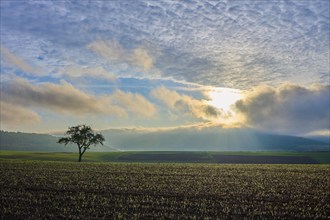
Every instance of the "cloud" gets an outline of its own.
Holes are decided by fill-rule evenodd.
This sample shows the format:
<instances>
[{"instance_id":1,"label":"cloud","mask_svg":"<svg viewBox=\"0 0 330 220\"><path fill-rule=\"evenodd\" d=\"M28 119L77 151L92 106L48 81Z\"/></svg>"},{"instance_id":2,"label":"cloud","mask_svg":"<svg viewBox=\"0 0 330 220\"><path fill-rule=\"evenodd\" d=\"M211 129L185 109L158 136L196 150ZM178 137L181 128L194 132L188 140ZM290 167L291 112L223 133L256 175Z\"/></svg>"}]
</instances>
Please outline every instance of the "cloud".
<instances>
[{"instance_id":1,"label":"cloud","mask_svg":"<svg viewBox=\"0 0 330 220\"><path fill-rule=\"evenodd\" d=\"M141 47L137 47L131 50L127 50L122 47L118 42L114 40L110 41L99 41L101 40L90 43L87 48L91 50L100 56L109 61L115 63L126 63L134 67L142 68L145 71L149 71L153 66L153 59L149 51L145 48Z\"/></svg>"},{"instance_id":2,"label":"cloud","mask_svg":"<svg viewBox=\"0 0 330 220\"><path fill-rule=\"evenodd\" d=\"M3 123L7 125L9 125L9 127L14 127L18 125L27 124L33 124L37 123L41 121L40 117L34 112L21 106L19 106L1 101L0 102L0 113L1 123Z\"/></svg>"},{"instance_id":3,"label":"cloud","mask_svg":"<svg viewBox=\"0 0 330 220\"><path fill-rule=\"evenodd\" d=\"M1 45L1 58L2 58L8 62L26 73L34 75L39 76L43 75L42 70L39 68L33 67L26 62L22 59L13 53L5 47L6 46Z\"/></svg>"},{"instance_id":4,"label":"cloud","mask_svg":"<svg viewBox=\"0 0 330 220\"><path fill-rule=\"evenodd\" d=\"M246 93L244 98L235 103L235 107L237 111L245 117L246 123L260 129L281 132L287 132L295 134L302 134L316 130L329 129L330 125L329 119L330 117L330 86L320 86L305 87L289 84L287 84L277 88L266 86L259 86Z\"/></svg>"},{"instance_id":5,"label":"cloud","mask_svg":"<svg viewBox=\"0 0 330 220\"><path fill-rule=\"evenodd\" d=\"M135 127L137 126L123 127L114 127L102 129L106 131L117 132L126 132L124 131L140 133L149 132L151 133L156 132L171 131L175 132L181 130L196 130L198 131L210 128L215 128L213 127L220 128L224 128L219 124L218 124L210 122L198 122L196 123L176 126L164 127L145 127L141 126Z\"/></svg>"},{"instance_id":6,"label":"cloud","mask_svg":"<svg viewBox=\"0 0 330 220\"><path fill-rule=\"evenodd\" d=\"M318 130L313 131L306 134L306 136L321 136L328 137L328 142L330 142L330 126L328 129Z\"/></svg>"},{"instance_id":7,"label":"cloud","mask_svg":"<svg viewBox=\"0 0 330 220\"><path fill-rule=\"evenodd\" d=\"M86 50L86 45L102 58L114 63L125 63L148 71L156 67L160 70L161 75L205 85L246 89L259 84L280 85L283 81L298 82L305 85L316 82L323 83L329 80L329 1L320 0L308 1L289 0L285 1L213 1L209 0L188 2L182 1L163 1L141 0L128 5L121 1L105 1L101 5L96 1L81 1L77 2L65 1L60 3L32 1L23 2L11 1L1 1L1 40L15 51L24 51L30 45L23 59L27 59L38 56L36 48L40 48L45 54L45 67L63 63L59 54L65 54L76 61L100 63L98 59ZM163 52L157 58L153 47L140 47L135 45L156 45ZM117 39L106 41L102 39Z\"/></svg>"},{"instance_id":8,"label":"cloud","mask_svg":"<svg viewBox=\"0 0 330 220\"><path fill-rule=\"evenodd\" d=\"M36 121L38 117L36 113L30 111L31 108L36 109L49 110L60 114L64 114L76 116L94 116L92 115L125 118L132 116L151 117L155 115L157 111L155 106L140 94L135 94L128 92L124 92L120 90L116 90L113 94L101 95L91 95L76 88L71 84L63 81L60 84L46 83L35 85L21 78L15 78L14 80L8 81L2 84L1 98L1 102L5 103L7 107L5 109L4 116L9 119L5 121L9 122L10 114L9 107L14 109L17 114L22 113L22 116L17 116L23 118L27 115L31 115L31 120ZM20 122L18 120L13 122Z\"/></svg>"},{"instance_id":9,"label":"cloud","mask_svg":"<svg viewBox=\"0 0 330 220\"><path fill-rule=\"evenodd\" d=\"M150 70L153 66L153 59L151 55L148 51L147 49L143 48L139 47L141 48L135 48L133 51L132 63L137 66L141 66L146 71Z\"/></svg>"},{"instance_id":10,"label":"cloud","mask_svg":"<svg viewBox=\"0 0 330 220\"><path fill-rule=\"evenodd\" d=\"M125 109L144 117L151 117L155 115L157 110L156 107L140 94L135 94L128 92L124 92L120 90L116 90L111 96L113 102L125 108Z\"/></svg>"},{"instance_id":11,"label":"cloud","mask_svg":"<svg viewBox=\"0 0 330 220\"><path fill-rule=\"evenodd\" d=\"M172 90L167 89L163 85L151 91L151 96L159 100L172 110L185 114L190 114L197 118L200 118L206 120L213 120L221 115L220 111L216 108L212 106L208 105L206 100L198 100L186 95L182 95Z\"/></svg>"},{"instance_id":12,"label":"cloud","mask_svg":"<svg viewBox=\"0 0 330 220\"><path fill-rule=\"evenodd\" d=\"M77 89L72 85L64 81L60 84L46 83L38 85L34 85L23 79L17 78L2 85L2 95L1 97L3 101L17 105L29 107L39 107L60 113L63 113L75 115L95 114L112 115L122 117L126 117L127 115L126 111L122 108L112 104L110 97L104 96L92 96Z\"/></svg>"},{"instance_id":13,"label":"cloud","mask_svg":"<svg viewBox=\"0 0 330 220\"><path fill-rule=\"evenodd\" d=\"M181 81L183 87L196 88L207 86L237 88L245 90L260 84L278 86L285 82L291 82L306 86L315 83L329 84L329 1L320 0L308 1L291 0L283 1L215 1L211 0L199 1L164 1L142 0L128 4L124 1L55 1L1 1L0 14L1 44L6 45L1 50L1 62L2 84L7 91L1 91L3 98L9 97L7 103L15 104L9 99L16 100L19 107L37 108L75 115L99 114L125 117L136 115L148 117L141 106L145 106L153 114L153 108L137 97L140 92L148 93L150 89L163 84L169 88ZM158 100L180 119L174 124L213 120L224 116L222 112L207 105L206 100L185 95L188 91L159 90L157 94ZM242 100L241 110L237 109L247 120L250 125L262 128L275 124L274 128L280 131L282 124L284 130L290 127L280 120L266 120L266 116L260 121L254 116L248 101ZM93 95L75 88L77 81L70 78L71 84L65 82L54 84L62 77L66 79L70 77L99 78L106 81L99 85L100 81L83 81ZM22 75L18 68L29 74L29 79L35 84L14 83L10 89L3 79L12 73ZM100 92L104 94L110 86L123 89L124 84L129 85L125 89L123 101L119 101L120 94L96 95ZM165 119L141 122L142 125L167 123L172 126L173 121ZM276 110L283 115L289 125L290 120L299 121L284 114L284 110ZM34 64L40 67L48 73L39 78L39 72ZM132 120L116 122L118 125L137 122ZM116 74L118 84L112 83L113 77L112 73ZM64 70L67 66L67 73L57 74L57 70ZM275 106L268 111L274 113ZM62 95L61 90L70 92ZM187 114L193 117L181 118ZM135 79L140 80L138 87ZM147 76L142 72L151 73ZM50 83L37 84L46 81ZM52 96L53 91L57 97ZM52 104L50 98L55 100ZM299 111L290 106L292 110ZM296 130L296 126L291 127Z\"/></svg>"},{"instance_id":14,"label":"cloud","mask_svg":"<svg viewBox=\"0 0 330 220\"><path fill-rule=\"evenodd\" d=\"M63 69L64 74L70 77L76 78L79 77L85 77L90 78L105 79L111 81L112 81L116 80L116 76L112 73L105 70L102 66L90 67L70 66Z\"/></svg>"}]
</instances>

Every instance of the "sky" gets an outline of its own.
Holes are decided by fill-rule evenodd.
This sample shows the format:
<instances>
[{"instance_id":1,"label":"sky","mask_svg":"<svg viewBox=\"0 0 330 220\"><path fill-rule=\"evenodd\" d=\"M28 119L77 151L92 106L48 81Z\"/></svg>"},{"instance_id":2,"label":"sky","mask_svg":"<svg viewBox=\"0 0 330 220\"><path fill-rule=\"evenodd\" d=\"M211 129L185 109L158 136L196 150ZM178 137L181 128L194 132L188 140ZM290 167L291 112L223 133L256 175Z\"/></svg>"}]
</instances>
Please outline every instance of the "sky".
<instances>
[{"instance_id":1,"label":"sky","mask_svg":"<svg viewBox=\"0 0 330 220\"><path fill-rule=\"evenodd\" d=\"M39 1L1 0L1 82L0 111L2 130L46 133L66 130L70 125L87 124L97 130L123 128L159 130L181 128L195 128L202 132L204 128L215 127L223 129L232 128L250 128L265 132L295 135L329 135L330 106L330 56L329 52L330 32L330 4L328 0L223 0L219 1L203 0L186 0L178 1L162 0L60 1Z\"/></svg>"}]
</instances>

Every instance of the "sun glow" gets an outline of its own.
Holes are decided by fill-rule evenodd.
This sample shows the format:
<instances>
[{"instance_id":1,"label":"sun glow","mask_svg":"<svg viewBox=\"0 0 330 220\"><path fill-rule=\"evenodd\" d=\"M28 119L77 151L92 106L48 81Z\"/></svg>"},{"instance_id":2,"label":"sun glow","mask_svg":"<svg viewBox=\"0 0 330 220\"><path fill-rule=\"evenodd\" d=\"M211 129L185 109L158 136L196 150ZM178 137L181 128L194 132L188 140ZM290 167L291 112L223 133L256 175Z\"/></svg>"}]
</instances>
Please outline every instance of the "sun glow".
<instances>
[{"instance_id":1,"label":"sun glow","mask_svg":"<svg viewBox=\"0 0 330 220\"><path fill-rule=\"evenodd\" d=\"M232 105L242 97L241 92L242 91L233 89L225 88L217 88L217 89L210 91L207 95L209 96L210 100L209 99L209 104L219 109L221 109L226 112L231 112L232 110Z\"/></svg>"},{"instance_id":2,"label":"sun glow","mask_svg":"<svg viewBox=\"0 0 330 220\"><path fill-rule=\"evenodd\" d=\"M238 100L242 98L242 92L239 90L227 88L214 88L206 93L207 97L209 98L208 103L208 104L217 108L221 112L221 116L220 117L216 119L216 122L226 125L231 126L236 125L242 122L242 120L240 116L236 113L233 107L233 106Z\"/></svg>"}]
</instances>

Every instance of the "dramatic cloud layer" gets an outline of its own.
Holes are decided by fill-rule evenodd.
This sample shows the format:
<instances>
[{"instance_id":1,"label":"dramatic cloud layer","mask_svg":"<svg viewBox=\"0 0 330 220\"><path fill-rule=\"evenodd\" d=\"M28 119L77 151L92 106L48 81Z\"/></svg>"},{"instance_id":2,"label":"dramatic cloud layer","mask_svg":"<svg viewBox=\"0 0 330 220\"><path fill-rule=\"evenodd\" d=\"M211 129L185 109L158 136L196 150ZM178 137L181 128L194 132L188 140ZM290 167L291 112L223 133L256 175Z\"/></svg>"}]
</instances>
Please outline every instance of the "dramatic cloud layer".
<instances>
[{"instance_id":1,"label":"dramatic cloud layer","mask_svg":"<svg viewBox=\"0 0 330 220\"><path fill-rule=\"evenodd\" d=\"M114 114L120 116L125 116L126 114L124 110L115 106L111 106L111 100L107 97L94 97L76 89L70 84L64 81L60 84L47 83L37 86L31 84L25 80L21 79L17 79L3 85L2 95L4 95L2 99L6 102L18 105L30 107L41 107L62 113L76 114L80 115L89 113L94 114L100 113L105 114Z\"/></svg>"},{"instance_id":2,"label":"dramatic cloud layer","mask_svg":"<svg viewBox=\"0 0 330 220\"><path fill-rule=\"evenodd\" d=\"M181 95L174 91L169 90L164 87L159 87L151 92L151 95L164 103L167 107L171 109L179 112L183 114L192 114L193 116L207 120L211 120L220 116L220 111L214 107L210 105L208 105L206 100L198 100L186 95Z\"/></svg>"},{"instance_id":3,"label":"dramatic cloud layer","mask_svg":"<svg viewBox=\"0 0 330 220\"><path fill-rule=\"evenodd\" d=\"M314 130L320 130L329 129L330 125L329 117L330 119L330 86L316 86L308 88L290 84L275 88L263 86L255 88L254 90L246 94L245 98L237 102L235 106L239 112L245 116L247 123L260 129L263 129L271 131L286 132L300 134L310 132Z\"/></svg>"},{"instance_id":4,"label":"dramatic cloud layer","mask_svg":"<svg viewBox=\"0 0 330 220\"><path fill-rule=\"evenodd\" d=\"M124 66L112 66L113 63L126 64L141 68L147 72L154 67L160 70L162 75L197 83L225 87L245 89L263 83L278 85L283 81L292 81L307 85L311 83L322 83L329 78L329 1L320 0L310 1L291 0L285 1L194 1L157 1L147 0L131 2L123 1L23 1L13 1L3 0L1 4L1 43L11 50L16 52L28 62L39 63L48 69L65 64L64 56L76 63L93 65L108 60L113 72ZM95 52L99 57L95 57Z\"/></svg>"},{"instance_id":5,"label":"dramatic cloud layer","mask_svg":"<svg viewBox=\"0 0 330 220\"><path fill-rule=\"evenodd\" d=\"M130 51L124 49L119 43L114 40L107 42L103 41L99 41L93 42L86 47L94 52L99 55L103 58L113 63L125 63L129 64L133 66L139 67L146 71L150 70L153 66L153 59L152 57L146 48L139 47L135 48Z\"/></svg>"},{"instance_id":6,"label":"dramatic cloud layer","mask_svg":"<svg viewBox=\"0 0 330 220\"><path fill-rule=\"evenodd\" d=\"M31 66L22 59L11 52L5 47L1 45L1 59L3 59L12 65L29 74L33 74L38 76L42 75L42 70Z\"/></svg>"},{"instance_id":7,"label":"dramatic cloud layer","mask_svg":"<svg viewBox=\"0 0 330 220\"><path fill-rule=\"evenodd\" d=\"M115 90L117 91L111 96L114 103L118 104L128 110L141 116L150 117L154 116L156 113L156 107L142 96L143 95L138 94L126 93L119 90Z\"/></svg>"},{"instance_id":8,"label":"dramatic cloud layer","mask_svg":"<svg viewBox=\"0 0 330 220\"><path fill-rule=\"evenodd\" d=\"M296 0L255 1L251 0L194 0L170 1L166 0L112 1L55 1L22 1L0 0L1 88L1 125L3 129L32 131L37 130L60 130L71 124L92 122L94 128L119 127L146 127L153 128L176 127L203 124L203 128L216 125L221 127L248 126L261 130L293 134L329 132L329 97L330 69L329 64L330 2L325 0L302 1Z\"/></svg>"},{"instance_id":9,"label":"dramatic cloud layer","mask_svg":"<svg viewBox=\"0 0 330 220\"><path fill-rule=\"evenodd\" d=\"M1 122L13 127L24 124L34 124L38 122L40 122L40 117L34 112L30 110L24 108L17 105L4 102L0 101L0 112Z\"/></svg>"},{"instance_id":10,"label":"dramatic cloud layer","mask_svg":"<svg viewBox=\"0 0 330 220\"><path fill-rule=\"evenodd\" d=\"M66 114L82 116L87 114L92 115L104 115L122 117L128 117L129 113L137 114L139 116L150 117L156 114L156 107L139 94L126 93L118 90L113 94L100 96L93 96L77 89L70 84L64 81L59 84L46 83L39 85L34 85L23 79L17 78L3 84L2 87L1 118L4 118L4 122L10 124L18 124L20 116L22 118L22 122L27 121L30 116L30 121L35 121L39 120L36 113L30 111L29 108L40 108ZM22 114L16 118L12 117L14 112Z\"/></svg>"}]
</instances>

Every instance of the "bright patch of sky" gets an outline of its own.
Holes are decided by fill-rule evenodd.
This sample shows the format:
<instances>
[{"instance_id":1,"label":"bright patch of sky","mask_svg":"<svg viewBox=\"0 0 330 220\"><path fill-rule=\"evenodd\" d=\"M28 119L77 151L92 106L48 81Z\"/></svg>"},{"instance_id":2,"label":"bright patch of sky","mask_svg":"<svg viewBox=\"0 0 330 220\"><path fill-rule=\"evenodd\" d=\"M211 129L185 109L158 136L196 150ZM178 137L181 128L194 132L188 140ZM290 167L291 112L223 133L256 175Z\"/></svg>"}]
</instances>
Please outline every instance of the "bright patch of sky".
<instances>
[{"instance_id":1,"label":"bright patch of sky","mask_svg":"<svg viewBox=\"0 0 330 220\"><path fill-rule=\"evenodd\" d=\"M162 127L210 123L215 126L248 126L260 129L283 128L283 132L302 134L319 130L329 130L328 124L321 121L329 121L329 107L310 118L317 120L311 128L300 130L298 120L290 121L289 113L278 110L282 114L274 115L284 121L264 122L268 115L263 111L258 111L260 118L251 111L251 103L258 105L256 97L266 104L275 97L279 105L290 102L282 97L284 90L290 94L304 90L315 108L326 106L329 102L329 69L330 2L325 0L308 1L304 0L271 1L231 0L214 1L210 0L162 1L147 0L135 1L124 0L104 1L33 1L1 0L1 128L9 130L42 131L59 130L76 123L91 123L95 128L122 127ZM291 109L294 114L305 118L309 111L300 105ZM20 116L18 121L11 112L17 112ZM303 97L291 95L295 100ZM268 89L259 89L265 85Z\"/></svg>"}]
</instances>

